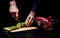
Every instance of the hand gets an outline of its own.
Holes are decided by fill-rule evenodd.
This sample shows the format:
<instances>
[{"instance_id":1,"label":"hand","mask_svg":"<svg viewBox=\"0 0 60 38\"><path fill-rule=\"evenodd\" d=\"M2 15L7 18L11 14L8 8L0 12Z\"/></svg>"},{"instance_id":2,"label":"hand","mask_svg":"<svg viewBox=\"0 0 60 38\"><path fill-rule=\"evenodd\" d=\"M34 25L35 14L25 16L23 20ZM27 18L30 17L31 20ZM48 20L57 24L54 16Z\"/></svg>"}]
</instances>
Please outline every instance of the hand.
<instances>
[{"instance_id":1,"label":"hand","mask_svg":"<svg viewBox=\"0 0 60 38\"><path fill-rule=\"evenodd\" d=\"M32 22L33 24L34 19L34 15L35 15L33 11L31 11L27 18L25 22L26 24L26 26L31 26Z\"/></svg>"},{"instance_id":2,"label":"hand","mask_svg":"<svg viewBox=\"0 0 60 38\"><path fill-rule=\"evenodd\" d=\"M14 20L18 20L18 15L19 11L16 5L16 4L15 0L11 0L13 1L10 1L10 4L9 11L12 17L16 19Z\"/></svg>"}]
</instances>

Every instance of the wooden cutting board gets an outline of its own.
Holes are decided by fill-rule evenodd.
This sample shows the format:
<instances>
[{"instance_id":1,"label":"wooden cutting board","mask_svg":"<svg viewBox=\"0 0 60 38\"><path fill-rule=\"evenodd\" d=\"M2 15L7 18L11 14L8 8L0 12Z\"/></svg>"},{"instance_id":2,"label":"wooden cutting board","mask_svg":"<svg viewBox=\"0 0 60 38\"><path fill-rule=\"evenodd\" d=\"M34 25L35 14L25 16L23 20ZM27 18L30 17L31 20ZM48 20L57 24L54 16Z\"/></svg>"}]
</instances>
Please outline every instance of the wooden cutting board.
<instances>
[{"instance_id":1,"label":"wooden cutting board","mask_svg":"<svg viewBox=\"0 0 60 38\"><path fill-rule=\"evenodd\" d=\"M33 30L38 28L36 27L25 27L17 29L10 31L11 32L17 32L22 31ZM6 28L7 27L4 28L5 30L10 29L8 27Z\"/></svg>"}]
</instances>

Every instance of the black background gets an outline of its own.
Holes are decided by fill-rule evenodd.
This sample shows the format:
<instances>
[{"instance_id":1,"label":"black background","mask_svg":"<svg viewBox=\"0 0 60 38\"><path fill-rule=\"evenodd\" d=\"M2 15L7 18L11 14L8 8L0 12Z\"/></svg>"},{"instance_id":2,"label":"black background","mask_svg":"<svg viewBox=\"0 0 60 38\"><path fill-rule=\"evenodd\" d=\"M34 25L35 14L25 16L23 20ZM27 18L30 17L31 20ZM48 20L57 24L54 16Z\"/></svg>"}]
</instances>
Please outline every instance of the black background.
<instances>
[{"instance_id":1,"label":"black background","mask_svg":"<svg viewBox=\"0 0 60 38\"><path fill-rule=\"evenodd\" d=\"M59 6L58 6L59 2L57 0L42 0L40 2L39 8L37 9L37 16L43 16L43 17L46 17L52 15L56 19L58 18L59 19ZM4 26L8 26L9 24L10 26L16 23L16 21L10 16L10 13L9 13L9 2L10 0L0 0L0 28L4 27ZM18 1L17 6L19 6L20 5L20 7L18 7L21 14L20 15L21 17L20 17L20 20L24 21L25 20L28 14L28 15L32 7L32 3L34 2L32 0L20 0L21 1L17 0ZM56 28L57 31L55 31L57 35L59 34L59 30L57 30L57 29L59 29L59 28ZM20 7L22 7L20 8ZM57 26L58 27L58 25ZM19 3L20 3L20 4Z\"/></svg>"},{"instance_id":2,"label":"black background","mask_svg":"<svg viewBox=\"0 0 60 38\"><path fill-rule=\"evenodd\" d=\"M58 5L58 1L54 0L40 0L39 6L37 10L35 11L37 11L36 15L39 16L47 17L51 15L55 18L59 18L59 15L58 8L59 10ZM32 7L33 1L34 0L16 0L17 2L16 1L17 5L17 6L19 10L19 14L20 16L19 17L21 21L25 21L25 20L29 13ZM1 8L0 13L0 20L2 20L1 23L2 21L6 24L8 22L12 22L10 21L12 20L16 21L13 19L12 18L9 12L9 1L11 0L0 0L0 10ZM5 22L6 22L6 23L5 23Z\"/></svg>"}]
</instances>

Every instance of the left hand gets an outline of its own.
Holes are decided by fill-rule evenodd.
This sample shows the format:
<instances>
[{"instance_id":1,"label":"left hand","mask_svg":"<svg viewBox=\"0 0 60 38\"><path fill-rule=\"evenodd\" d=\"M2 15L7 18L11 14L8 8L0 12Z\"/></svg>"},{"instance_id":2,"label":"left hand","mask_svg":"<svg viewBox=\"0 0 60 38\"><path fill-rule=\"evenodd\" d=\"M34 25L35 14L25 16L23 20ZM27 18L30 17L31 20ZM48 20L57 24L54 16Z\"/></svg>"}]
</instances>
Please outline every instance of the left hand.
<instances>
[{"instance_id":1,"label":"left hand","mask_svg":"<svg viewBox=\"0 0 60 38\"><path fill-rule=\"evenodd\" d=\"M31 26L32 22L33 24L34 19L34 15L35 15L33 11L31 11L27 18L25 22L26 24L26 26Z\"/></svg>"}]
</instances>

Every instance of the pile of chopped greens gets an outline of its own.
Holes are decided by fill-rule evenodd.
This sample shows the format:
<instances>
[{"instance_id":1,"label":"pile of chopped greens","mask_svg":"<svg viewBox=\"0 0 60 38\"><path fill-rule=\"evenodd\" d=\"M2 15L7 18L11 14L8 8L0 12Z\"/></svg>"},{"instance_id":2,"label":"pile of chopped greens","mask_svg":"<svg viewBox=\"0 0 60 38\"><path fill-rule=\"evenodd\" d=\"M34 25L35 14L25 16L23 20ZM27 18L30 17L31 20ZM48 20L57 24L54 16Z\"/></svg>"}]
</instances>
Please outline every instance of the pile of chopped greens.
<instances>
[{"instance_id":1,"label":"pile of chopped greens","mask_svg":"<svg viewBox=\"0 0 60 38\"><path fill-rule=\"evenodd\" d=\"M26 22L20 22L18 23L14 26L9 27L10 31L12 30L21 28L26 26L25 23Z\"/></svg>"}]
</instances>

